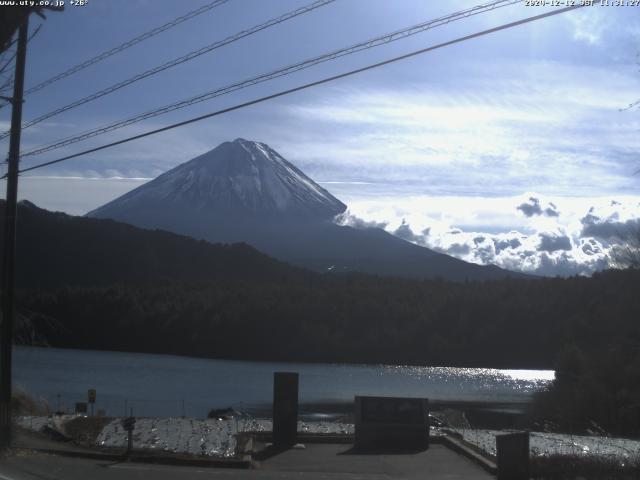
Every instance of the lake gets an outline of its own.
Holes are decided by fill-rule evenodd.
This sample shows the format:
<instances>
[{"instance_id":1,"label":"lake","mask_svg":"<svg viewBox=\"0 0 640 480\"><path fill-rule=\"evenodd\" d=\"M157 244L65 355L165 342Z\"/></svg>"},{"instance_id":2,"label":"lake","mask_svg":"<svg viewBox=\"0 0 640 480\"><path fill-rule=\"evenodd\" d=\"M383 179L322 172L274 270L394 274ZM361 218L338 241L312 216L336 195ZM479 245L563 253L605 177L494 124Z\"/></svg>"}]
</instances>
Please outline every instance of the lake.
<instances>
[{"instance_id":1,"label":"lake","mask_svg":"<svg viewBox=\"0 0 640 480\"><path fill-rule=\"evenodd\" d=\"M108 415L123 415L132 407L135 416L179 416L204 417L211 408L231 407L260 416L268 415L272 397L273 373L277 371L294 371L299 373L301 412L313 416L330 416L352 401L355 395L410 396L425 397L431 400L525 404L530 401L532 394L554 378L554 372L549 370L502 370L469 368L266 362L235 361L161 355L15 346L14 351L14 387L48 402L51 408L73 411L75 402L86 401L88 388L97 389L96 409L104 409Z\"/></svg>"}]
</instances>

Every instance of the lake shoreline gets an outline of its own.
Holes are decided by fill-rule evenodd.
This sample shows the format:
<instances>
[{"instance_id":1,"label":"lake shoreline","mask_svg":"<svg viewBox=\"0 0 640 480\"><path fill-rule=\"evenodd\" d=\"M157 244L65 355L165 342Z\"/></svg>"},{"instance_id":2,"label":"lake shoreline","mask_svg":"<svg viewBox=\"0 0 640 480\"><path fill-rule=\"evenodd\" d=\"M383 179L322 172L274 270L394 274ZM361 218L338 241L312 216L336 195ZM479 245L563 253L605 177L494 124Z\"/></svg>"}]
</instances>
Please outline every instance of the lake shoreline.
<instances>
[{"instance_id":1,"label":"lake shoreline","mask_svg":"<svg viewBox=\"0 0 640 480\"><path fill-rule=\"evenodd\" d=\"M14 385L49 405L50 411L74 412L76 402L86 402L88 389L97 389L96 411L103 410L106 415L124 415L133 407L135 416L204 418L211 409L230 408L256 416L270 416L274 371L294 371L299 373L299 401L301 415L331 414L337 417L349 413L356 395L400 396L429 398L433 407L455 409L520 414L531 400L534 393L547 386L554 375L554 371L509 370L353 364L285 363L219 360L163 355L17 346L14 351Z\"/></svg>"},{"instance_id":2,"label":"lake shoreline","mask_svg":"<svg viewBox=\"0 0 640 480\"><path fill-rule=\"evenodd\" d=\"M85 349L74 347L34 344L15 344L14 347L18 347L63 350L130 354L131 355L151 355L168 357L226 361L254 363L258 362L271 363L317 365L334 365L367 366L374 365L392 367L398 366L436 368L453 368L466 369L532 371L552 371L549 365L529 365L525 366L506 363L495 366L487 365L457 364L435 364L403 363L373 362L367 363L342 361L338 362L329 360L312 360L306 359L298 360L294 358L286 360L279 358L253 358L249 356L203 356L194 354L170 353L153 351L97 348Z\"/></svg>"}]
</instances>

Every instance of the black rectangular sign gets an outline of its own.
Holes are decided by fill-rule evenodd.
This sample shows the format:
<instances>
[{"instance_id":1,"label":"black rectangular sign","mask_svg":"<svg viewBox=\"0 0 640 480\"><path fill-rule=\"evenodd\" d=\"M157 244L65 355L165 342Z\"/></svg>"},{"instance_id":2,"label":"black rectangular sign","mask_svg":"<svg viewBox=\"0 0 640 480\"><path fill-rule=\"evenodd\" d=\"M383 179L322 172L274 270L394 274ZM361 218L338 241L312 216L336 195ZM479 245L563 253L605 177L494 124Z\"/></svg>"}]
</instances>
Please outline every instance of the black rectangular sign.
<instances>
[{"instance_id":1,"label":"black rectangular sign","mask_svg":"<svg viewBox=\"0 0 640 480\"><path fill-rule=\"evenodd\" d=\"M370 449L399 450L407 450L426 449L429 445L429 422L428 399L418 398L355 396L355 447L362 450Z\"/></svg>"}]
</instances>

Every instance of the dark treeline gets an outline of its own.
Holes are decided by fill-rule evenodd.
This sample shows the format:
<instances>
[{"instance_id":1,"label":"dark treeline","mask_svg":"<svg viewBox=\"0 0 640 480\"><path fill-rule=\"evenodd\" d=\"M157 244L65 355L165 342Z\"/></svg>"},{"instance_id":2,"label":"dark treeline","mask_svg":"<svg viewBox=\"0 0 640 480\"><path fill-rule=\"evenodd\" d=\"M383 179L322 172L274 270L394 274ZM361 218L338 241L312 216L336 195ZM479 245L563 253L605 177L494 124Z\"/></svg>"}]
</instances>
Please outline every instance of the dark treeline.
<instances>
[{"instance_id":1,"label":"dark treeline","mask_svg":"<svg viewBox=\"0 0 640 480\"><path fill-rule=\"evenodd\" d=\"M636 331L626 338L619 338L614 342L604 341L600 344L589 349L575 344L567 344L559 354L556 363L556 380L544 391L538 394L533 405L533 418L538 425L549 429L575 433L592 432L600 433L604 431L609 433L637 437L640 433L640 337Z\"/></svg>"},{"instance_id":2,"label":"dark treeline","mask_svg":"<svg viewBox=\"0 0 640 480\"><path fill-rule=\"evenodd\" d=\"M279 276L275 279L221 279L198 283L169 282L141 285L117 285L106 287L69 287L47 290L21 291L18 308L36 325L46 325L45 337L54 346L169 353L224 358L335 362L373 362L463 366L554 368L560 353L572 346L584 352L599 352L629 343L640 347L640 299L634 286L640 279L640 272L629 270L600 273L591 278L550 279L460 283L440 281L415 281L354 274L340 275Z\"/></svg>"}]
</instances>

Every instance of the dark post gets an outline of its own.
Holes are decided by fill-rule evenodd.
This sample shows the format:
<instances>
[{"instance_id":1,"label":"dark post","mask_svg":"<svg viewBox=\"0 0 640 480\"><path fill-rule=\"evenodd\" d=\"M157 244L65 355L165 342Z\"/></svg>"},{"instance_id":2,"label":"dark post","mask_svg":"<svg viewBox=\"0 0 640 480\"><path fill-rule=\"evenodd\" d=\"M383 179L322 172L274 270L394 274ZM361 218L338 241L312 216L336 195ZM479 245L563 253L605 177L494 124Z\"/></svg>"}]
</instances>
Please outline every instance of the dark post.
<instances>
[{"instance_id":1,"label":"dark post","mask_svg":"<svg viewBox=\"0 0 640 480\"><path fill-rule=\"evenodd\" d=\"M132 452L133 448L133 426L128 429L128 433L127 440L128 438L127 445L127 456L130 456Z\"/></svg>"},{"instance_id":2,"label":"dark post","mask_svg":"<svg viewBox=\"0 0 640 480\"><path fill-rule=\"evenodd\" d=\"M529 480L530 476L529 455L529 432L522 432L518 433L505 434L496 436L497 463L498 473L498 480Z\"/></svg>"},{"instance_id":3,"label":"dark post","mask_svg":"<svg viewBox=\"0 0 640 480\"><path fill-rule=\"evenodd\" d=\"M88 402L91 406L91 416L94 416L94 408L96 400L96 390L94 389L89 389L88 392Z\"/></svg>"},{"instance_id":4,"label":"dark post","mask_svg":"<svg viewBox=\"0 0 640 480\"><path fill-rule=\"evenodd\" d=\"M290 447L296 443L297 435L298 403L298 373L284 372L274 372L273 422L273 443L275 447L282 448Z\"/></svg>"},{"instance_id":5,"label":"dark post","mask_svg":"<svg viewBox=\"0 0 640 480\"><path fill-rule=\"evenodd\" d=\"M24 78L28 32L28 15L24 22L19 29L15 67L13 96L11 101L12 106L11 130L8 161L7 186L4 225L4 238L2 272L2 322L0 331L0 448L8 448L11 443L12 349L14 316L14 285L17 201L18 175L20 148Z\"/></svg>"},{"instance_id":6,"label":"dark post","mask_svg":"<svg viewBox=\"0 0 640 480\"><path fill-rule=\"evenodd\" d=\"M135 427L136 420L133 416L133 410L131 407L130 416L128 417L124 417L121 422L123 427L127 432L127 449L125 453L125 458L130 458L133 448L133 431Z\"/></svg>"}]
</instances>

